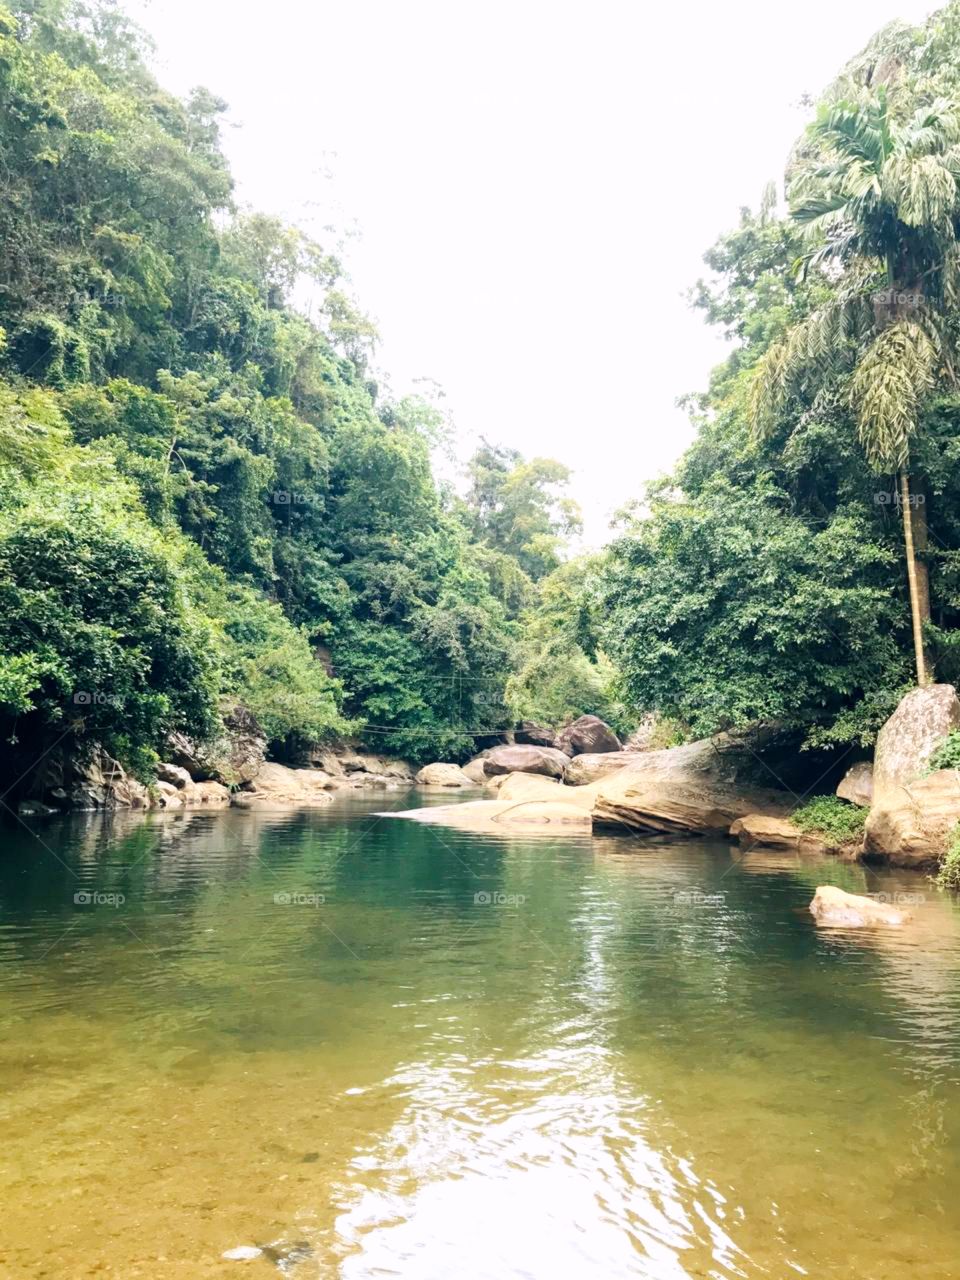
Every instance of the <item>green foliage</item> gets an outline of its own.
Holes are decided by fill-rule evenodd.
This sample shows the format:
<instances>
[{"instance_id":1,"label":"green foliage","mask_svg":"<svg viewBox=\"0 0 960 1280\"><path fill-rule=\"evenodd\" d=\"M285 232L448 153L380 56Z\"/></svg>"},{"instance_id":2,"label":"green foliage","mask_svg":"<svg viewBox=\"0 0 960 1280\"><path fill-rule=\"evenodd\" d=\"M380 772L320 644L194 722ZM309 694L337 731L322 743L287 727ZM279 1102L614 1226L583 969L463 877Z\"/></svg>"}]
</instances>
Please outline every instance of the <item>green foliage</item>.
<instances>
[{"instance_id":1,"label":"green foliage","mask_svg":"<svg viewBox=\"0 0 960 1280\"><path fill-rule=\"evenodd\" d=\"M559 464L509 455L496 484L494 532L483 538L432 477L430 450L445 445L450 423L433 400L418 395L380 404L366 372L377 332L352 299L336 255L273 217L235 211L218 129L225 104L203 89L181 102L156 85L145 64L146 41L111 4L22 0L0 18L0 230L6 246L0 298L0 489L8 610L0 631L0 686L9 737L44 748L60 730L72 691L104 693L83 718L84 729L125 761L146 761L171 727L216 734L216 705L239 701L257 717L276 754L296 759L321 738L359 731L370 745L415 756L468 754L492 710L504 716L503 686L519 658L519 612L530 603L533 575L555 567L562 533L576 524ZM60 578L34 590L27 575L43 563ZM313 296L314 324L290 300L305 289ZM87 590L69 590L71 556Z\"/></svg>"},{"instance_id":2,"label":"green foliage","mask_svg":"<svg viewBox=\"0 0 960 1280\"><path fill-rule=\"evenodd\" d=\"M843 800L834 795L821 795L808 800L791 814L791 822L802 831L818 834L838 842L848 842L857 840L862 836L868 810Z\"/></svg>"},{"instance_id":3,"label":"green foliage","mask_svg":"<svg viewBox=\"0 0 960 1280\"><path fill-rule=\"evenodd\" d=\"M937 871L936 882L939 888L960 890L960 823L952 833L950 843Z\"/></svg>"},{"instance_id":4,"label":"green foliage","mask_svg":"<svg viewBox=\"0 0 960 1280\"><path fill-rule=\"evenodd\" d=\"M934 752L930 761L929 768L930 772L943 769L953 769L960 770L960 731L954 730L947 736Z\"/></svg>"}]
</instances>

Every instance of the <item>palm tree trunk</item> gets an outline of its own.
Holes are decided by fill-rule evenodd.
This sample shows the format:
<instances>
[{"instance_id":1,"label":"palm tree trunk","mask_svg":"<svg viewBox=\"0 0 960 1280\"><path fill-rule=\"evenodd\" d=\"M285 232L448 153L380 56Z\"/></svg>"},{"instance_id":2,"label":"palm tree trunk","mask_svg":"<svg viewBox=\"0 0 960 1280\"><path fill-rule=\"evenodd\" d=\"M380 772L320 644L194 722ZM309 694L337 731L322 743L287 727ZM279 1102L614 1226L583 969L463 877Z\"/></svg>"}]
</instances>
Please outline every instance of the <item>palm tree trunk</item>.
<instances>
[{"instance_id":1,"label":"palm tree trunk","mask_svg":"<svg viewBox=\"0 0 960 1280\"><path fill-rule=\"evenodd\" d=\"M909 478L906 471L902 470L899 477L902 519L903 520L908 578L910 593L911 614L918 684L922 686L928 683L927 665L923 645L923 621L929 619L929 585L925 581L925 613L922 605L917 562L915 552Z\"/></svg>"}]
</instances>

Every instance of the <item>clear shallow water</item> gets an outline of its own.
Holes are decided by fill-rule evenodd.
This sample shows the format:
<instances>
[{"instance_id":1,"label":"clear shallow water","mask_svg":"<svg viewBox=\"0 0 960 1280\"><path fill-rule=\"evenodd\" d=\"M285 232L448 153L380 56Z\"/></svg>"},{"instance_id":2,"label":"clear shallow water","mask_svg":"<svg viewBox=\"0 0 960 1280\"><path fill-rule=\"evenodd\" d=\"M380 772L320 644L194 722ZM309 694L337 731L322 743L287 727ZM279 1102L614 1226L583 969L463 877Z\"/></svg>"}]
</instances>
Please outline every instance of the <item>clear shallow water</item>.
<instances>
[{"instance_id":1,"label":"clear shallow water","mask_svg":"<svg viewBox=\"0 0 960 1280\"><path fill-rule=\"evenodd\" d=\"M244 1244L303 1243L311 1255L284 1265L289 1277L529 1280L708 1277L947 1280L960 1268L960 909L922 879L699 842L668 843L613 837L496 841L371 815L398 798L381 796L307 813L130 816L43 826L40 840L6 830L0 862L0 1086L2 1097L0 1276L71 1280L281 1275L274 1261L223 1262L222 1251ZM818 932L805 908L818 882L859 890L926 894L915 924L900 932Z\"/></svg>"}]
</instances>

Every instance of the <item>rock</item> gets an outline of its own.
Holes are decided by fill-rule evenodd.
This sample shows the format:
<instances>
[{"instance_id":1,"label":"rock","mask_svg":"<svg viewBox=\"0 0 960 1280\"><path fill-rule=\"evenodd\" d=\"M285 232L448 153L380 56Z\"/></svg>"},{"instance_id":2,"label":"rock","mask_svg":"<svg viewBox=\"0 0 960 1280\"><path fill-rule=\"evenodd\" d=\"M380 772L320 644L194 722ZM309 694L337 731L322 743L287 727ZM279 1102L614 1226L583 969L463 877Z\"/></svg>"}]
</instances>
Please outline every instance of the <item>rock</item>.
<instances>
[{"instance_id":1,"label":"rock","mask_svg":"<svg viewBox=\"0 0 960 1280\"><path fill-rule=\"evenodd\" d=\"M571 760L565 772L564 781L567 785L579 786L587 785L641 760L646 753L642 752L628 752L624 750L619 752L593 753L578 755Z\"/></svg>"},{"instance_id":2,"label":"rock","mask_svg":"<svg viewBox=\"0 0 960 1280\"><path fill-rule=\"evenodd\" d=\"M935 750L952 730L960 727L960 701L953 686L941 684L916 688L905 696L879 733L876 744L873 771L874 802L882 801L888 789L911 783L925 774Z\"/></svg>"},{"instance_id":3,"label":"rock","mask_svg":"<svg viewBox=\"0 0 960 1280\"><path fill-rule=\"evenodd\" d=\"M515 743L519 745L528 745L552 748L557 747L556 736L553 730L539 725L529 720L523 720L518 725L514 734Z\"/></svg>"},{"instance_id":4,"label":"rock","mask_svg":"<svg viewBox=\"0 0 960 1280\"><path fill-rule=\"evenodd\" d=\"M24 800L19 803L17 809L18 815L22 818L41 818L55 815L58 811L54 808L35 800Z\"/></svg>"},{"instance_id":5,"label":"rock","mask_svg":"<svg viewBox=\"0 0 960 1280\"><path fill-rule=\"evenodd\" d=\"M843 927L886 926L900 926L911 918L910 913L874 898L850 894L833 886L823 885L818 887L810 904L810 910L818 924Z\"/></svg>"},{"instance_id":6,"label":"rock","mask_svg":"<svg viewBox=\"0 0 960 1280\"><path fill-rule=\"evenodd\" d=\"M589 753L619 752L621 748L620 740L610 727L595 715L584 715L559 731L556 741L557 747L571 757Z\"/></svg>"},{"instance_id":7,"label":"rock","mask_svg":"<svg viewBox=\"0 0 960 1280\"><path fill-rule=\"evenodd\" d=\"M759 788L750 780L740 780L745 764L744 757L734 748L738 745L724 734L717 737L662 750L641 753L634 762L591 785L596 794L593 819L597 825L618 825L641 831L727 835L733 822L751 813L785 817L790 810L792 797L788 792Z\"/></svg>"},{"instance_id":8,"label":"rock","mask_svg":"<svg viewBox=\"0 0 960 1280\"><path fill-rule=\"evenodd\" d=\"M485 773L487 777L514 772L541 774L550 777L562 778L570 759L563 752L553 748L524 745L512 745L493 749L484 761Z\"/></svg>"},{"instance_id":9,"label":"rock","mask_svg":"<svg viewBox=\"0 0 960 1280\"><path fill-rule=\"evenodd\" d=\"M348 776L360 773L374 775L381 778L388 778L404 781L413 781L415 771L407 762L397 758L353 751L349 751L339 756L343 769Z\"/></svg>"},{"instance_id":10,"label":"rock","mask_svg":"<svg viewBox=\"0 0 960 1280\"><path fill-rule=\"evenodd\" d=\"M260 769L255 779L247 789L234 793L231 801L236 807L259 808L301 806L324 806L333 802L330 793L331 779L321 771L309 769L297 769L273 763L266 763Z\"/></svg>"},{"instance_id":11,"label":"rock","mask_svg":"<svg viewBox=\"0 0 960 1280\"><path fill-rule=\"evenodd\" d=\"M262 1252L261 1248L253 1245L241 1245L226 1251L222 1253L221 1257L226 1260L245 1261L256 1259L261 1256Z\"/></svg>"},{"instance_id":12,"label":"rock","mask_svg":"<svg viewBox=\"0 0 960 1280\"><path fill-rule=\"evenodd\" d=\"M174 733L168 736L167 747L170 760L173 764L186 770L194 781L214 780L227 785L245 785L256 777L264 761L267 743L255 717L242 705L232 705L222 712L224 733L210 743L198 743L181 733Z\"/></svg>"},{"instance_id":13,"label":"rock","mask_svg":"<svg viewBox=\"0 0 960 1280\"><path fill-rule=\"evenodd\" d=\"M573 793L557 786L557 800L484 800L460 804L404 811L390 811L379 816L400 818L475 832L501 834L520 832L544 834L561 827L565 833L591 834L591 818L588 808L574 804L570 799Z\"/></svg>"},{"instance_id":14,"label":"rock","mask_svg":"<svg viewBox=\"0 0 960 1280\"><path fill-rule=\"evenodd\" d=\"M222 784L212 780L191 784L188 794L188 804L192 806L197 805L211 807L225 807L230 804L231 796L229 789Z\"/></svg>"},{"instance_id":15,"label":"rock","mask_svg":"<svg viewBox=\"0 0 960 1280\"><path fill-rule=\"evenodd\" d=\"M471 782L481 785L486 781L486 775L484 767L484 756L478 756L473 759L463 766L462 772L469 778Z\"/></svg>"},{"instance_id":16,"label":"rock","mask_svg":"<svg viewBox=\"0 0 960 1280\"><path fill-rule=\"evenodd\" d=\"M420 785L442 787L472 787L477 785L460 767L452 763L439 763L426 764L416 775L416 782Z\"/></svg>"},{"instance_id":17,"label":"rock","mask_svg":"<svg viewBox=\"0 0 960 1280\"><path fill-rule=\"evenodd\" d=\"M960 772L953 770L939 770L907 785L885 788L882 799L875 803L867 818L864 849L866 854L875 856L893 865L922 869L935 867L947 850L953 830L960 821Z\"/></svg>"},{"instance_id":18,"label":"rock","mask_svg":"<svg viewBox=\"0 0 960 1280\"><path fill-rule=\"evenodd\" d=\"M836 790L838 798L846 800L858 806L869 808L872 804L873 792L873 766L871 762L864 761L855 764L847 771Z\"/></svg>"},{"instance_id":19,"label":"rock","mask_svg":"<svg viewBox=\"0 0 960 1280\"><path fill-rule=\"evenodd\" d=\"M498 784L497 793L498 799L503 801L532 800L545 800L552 801L560 797L561 801L565 798L561 790L562 785L559 780L546 777L542 775L515 772L505 775L500 775L495 779Z\"/></svg>"},{"instance_id":20,"label":"rock","mask_svg":"<svg viewBox=\"0 0 960 1280\"><path fill-rule=\"evenodd\" d=\"M740 844L749 848L759 847L779 849L804 854L821 854L836 853L841 850L841 846L820 836L802 831L787 819L774 817L766 814L749 814L734 822L730 829L730 836L739 840ZM855 855L859 850L860 842L850 851Z\"/></svg>"},{"instance_id":21,"label":"rock","mask_svg":"<svg viewBox=\"0 0 960 1280\"><path fill-rule=\"evenodd\" d=\"M150 797L146 786L129 777L120 764L99 747L95 747L86 759L72 762L71 769L72 777L67 796L70 807L83 810L130 808L144 809L150 806Z\"/></svg>"},{"instance_id":22,"label":"rock","mask_svg":"<svg viewBox=\"0 0 960 1280\"><path fill-rule=\"evenodd\" d=\"M655 713L651 712L644 715L636 729L632 732L623 744L623 751L628 752L639 752L651 749L658 724L658 717Z\"/></svg>"},{"instance_id":23,"label":"rock","mask_svg":"<svg viewBox=\"0 0 960 1280\"><path fill-rule=\"evenodd\" d=\"M158 781L154 788L157 799L158 807L165 809L172 809L184 807L184 798L179 789L171 783L164 781Z\"/></svg>"},{"instance_id":24,"label":"rock","mask_svg":"<svg viewBox=\"0 0 960 1280\"><path fill-rule=\"evenodd\" d=\"M926 775L931 756L949 732L960 726L960 702L952 685L930 685L914 689L904 697L877 737L873 770L873 799L865 830L865 852L896 865L923 867L935 865L946 849L949 834L960 817L960 788L957 771L945 770Z\"/></svg>"},{"instance_id":25,"label":"rock","mask_svg":"<svg viewBox=\"0 0 960 1280\"><path fill-rule=\"evenodd\" d=\"M161 761L156 768L157 778L161 781L168 783L181 790L192 785L192 779L190 773L184 767Z\"/></svg>"}]
</instances>

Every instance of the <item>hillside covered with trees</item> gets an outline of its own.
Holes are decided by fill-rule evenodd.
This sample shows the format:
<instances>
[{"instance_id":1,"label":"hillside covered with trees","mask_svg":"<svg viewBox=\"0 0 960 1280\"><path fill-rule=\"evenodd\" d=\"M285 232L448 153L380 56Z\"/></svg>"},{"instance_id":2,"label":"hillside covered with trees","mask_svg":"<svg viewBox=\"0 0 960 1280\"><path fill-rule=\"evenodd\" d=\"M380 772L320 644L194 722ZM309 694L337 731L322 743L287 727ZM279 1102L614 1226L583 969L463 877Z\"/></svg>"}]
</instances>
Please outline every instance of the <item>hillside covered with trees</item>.
<instances>
[{"instance_id":1,"label":"hillside covered with trees","mask_svg":"<svg viewBox=\"0 0 960 1280\"><path fill-rule=\"evenodd\" d=\"M689 400L698 438L672 475L653 485L646 503L629 515L610 553L606 583L607 644L620 663L627 698L673 717L696 735L764 721L789 726L809 746L868 746L908 685L958 677L957 623L960 619L960 386L958 382L960 177L960 6L950 4L917 30L897 23L881 31L826 90L786 165L786 209L775 186L705 257L712 274L693 291L693 303L734 341L733 353L714 373L707 391Z\"/></svg>"},{"instance_id":2,"label":"hillside covered with trees","mask_svg":"<svg viewBox=\"0 0 960 1280\"><path fill-rule=\"evenodd\" d=\"M466 497L437 484L430 457L450 427L434 401L383 396L372 371L376 329L352 300L338 258L291 226L236 206L218 129L225 104L203 89L181 102L161 89L148 69L149 45L114 4L26 0L0 10L0 228L5 250L0 285L0 738L8 768L19 772L61 739L77 750L95 741L146 778L169 731L211 737L224 710L237 703L254 714L278 758L296 760L316 741L346 733L410 759L463 756L474 749L474 731L500 729L515 709L504 700L514 679L516 708L539 712L544 654L575 659L575 679L545 693L555 715L607 709L609 668L597 669L595 635L584 621L527 639L527 618L561 564L563 541L580 523L562 465L484 443L472 461ZM313 319L291 303L296 290L309 294ZM550 599L573 589L562 576Z\"/></svg>"}]
</instances>

